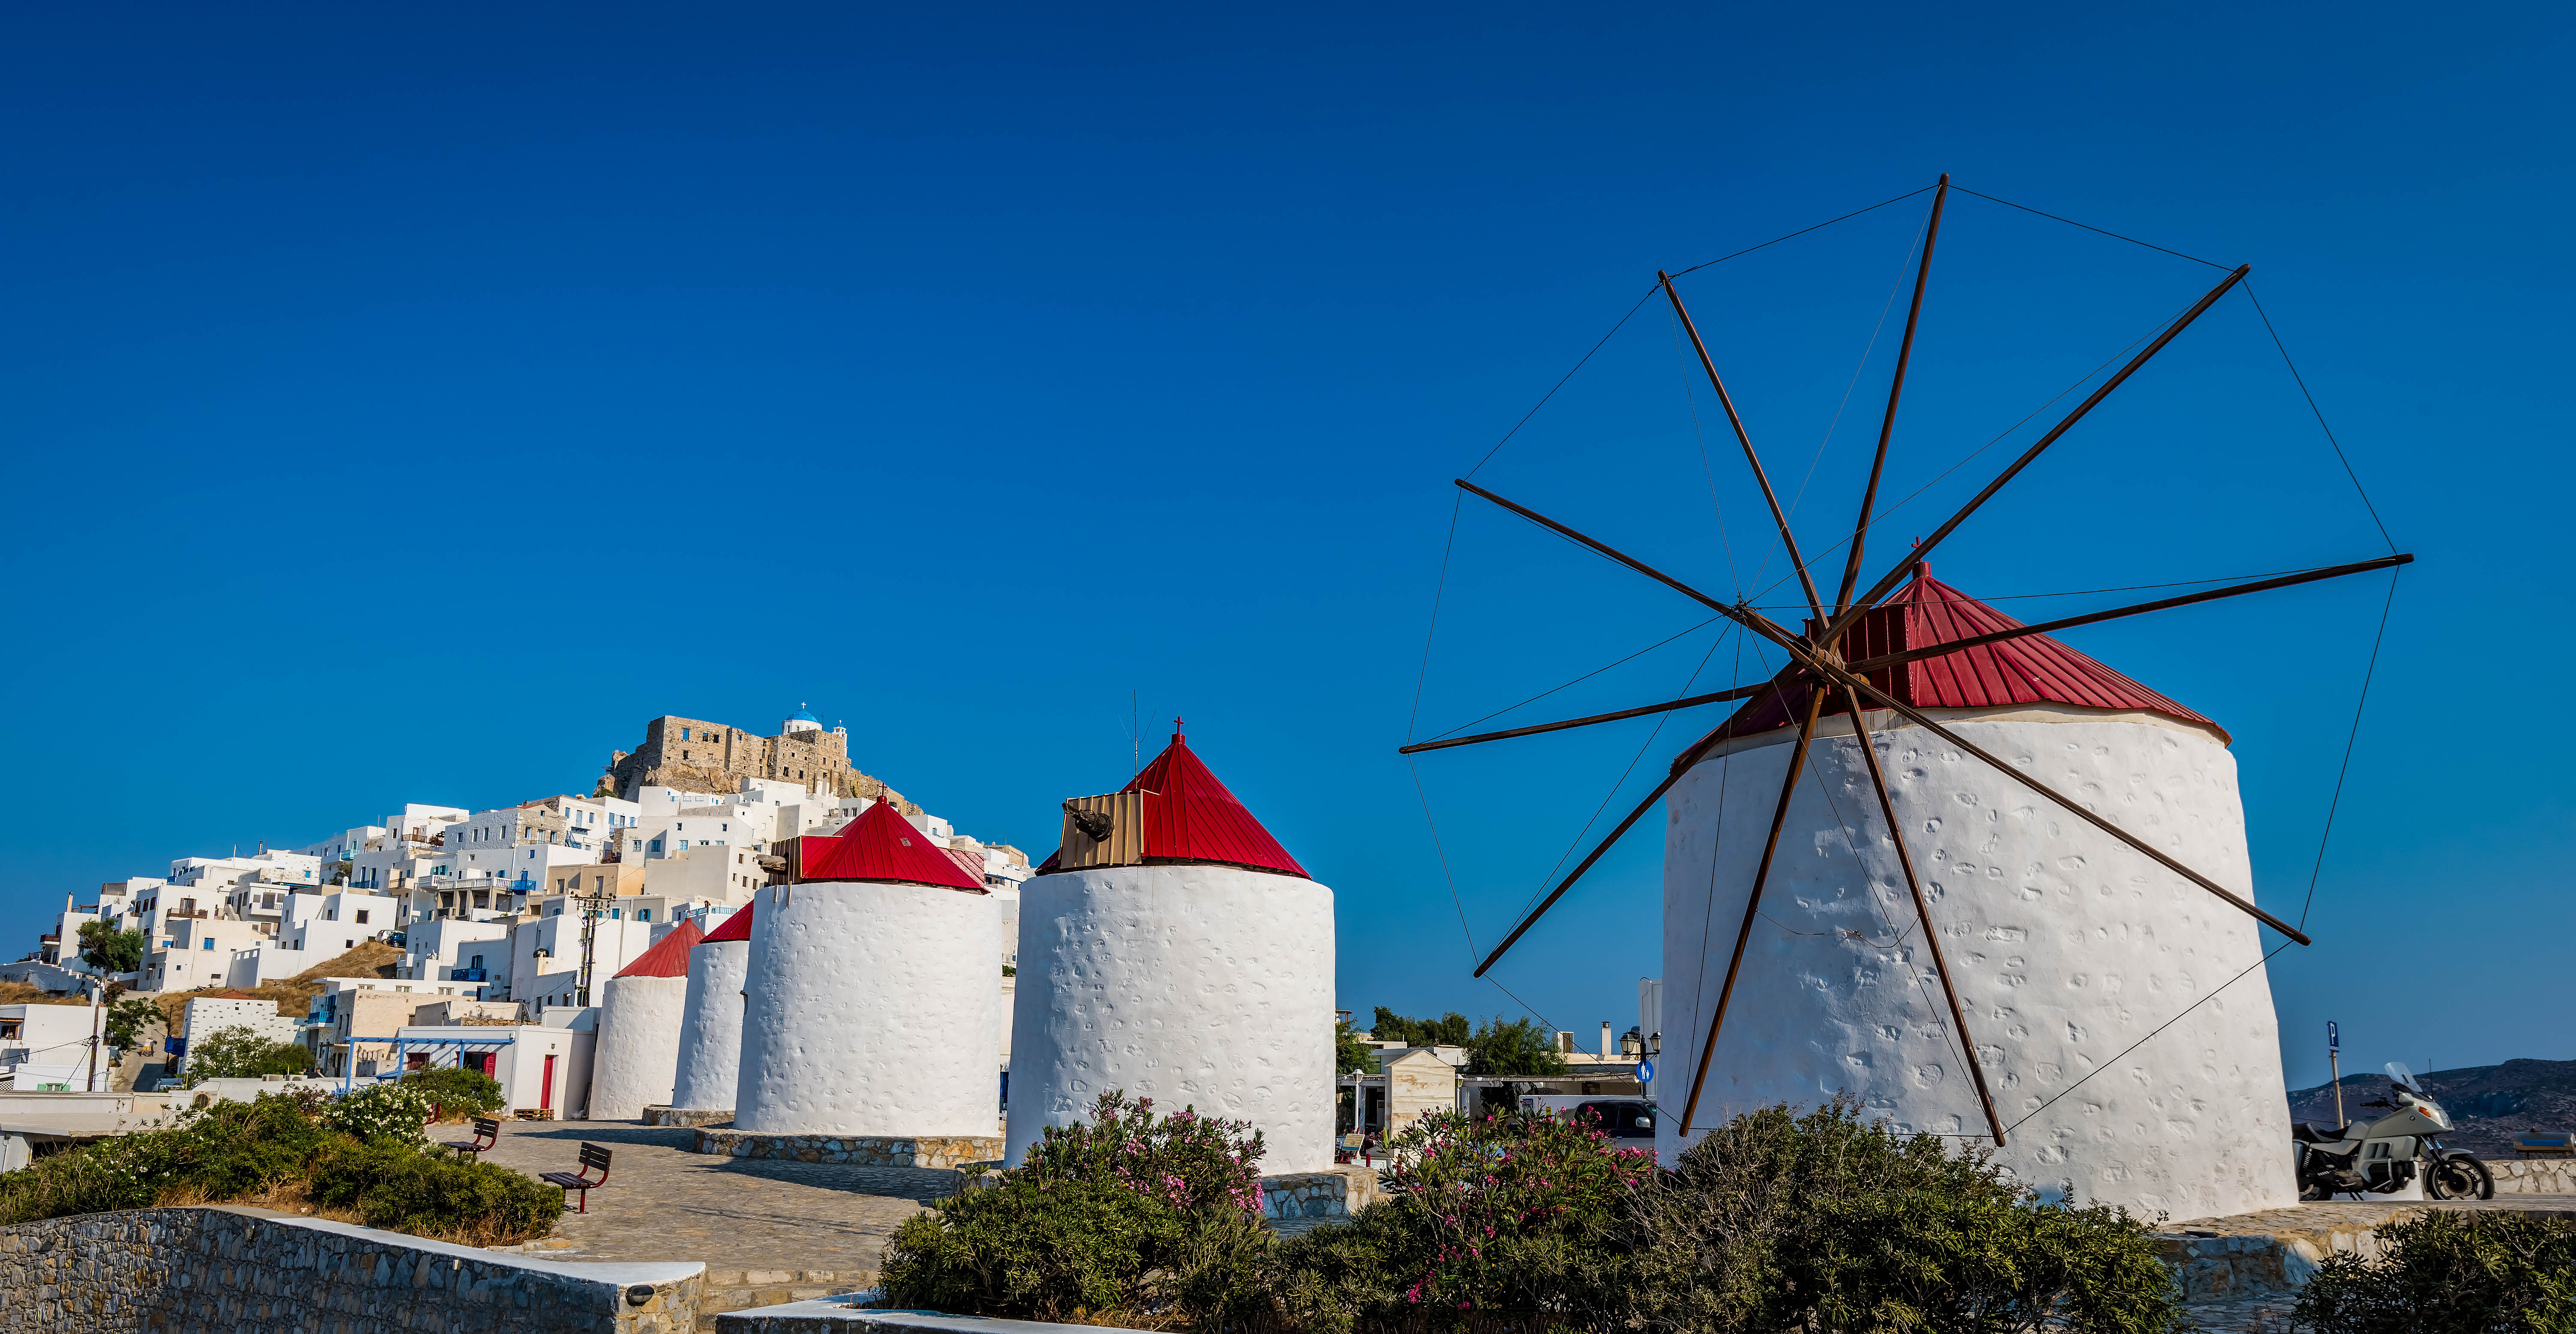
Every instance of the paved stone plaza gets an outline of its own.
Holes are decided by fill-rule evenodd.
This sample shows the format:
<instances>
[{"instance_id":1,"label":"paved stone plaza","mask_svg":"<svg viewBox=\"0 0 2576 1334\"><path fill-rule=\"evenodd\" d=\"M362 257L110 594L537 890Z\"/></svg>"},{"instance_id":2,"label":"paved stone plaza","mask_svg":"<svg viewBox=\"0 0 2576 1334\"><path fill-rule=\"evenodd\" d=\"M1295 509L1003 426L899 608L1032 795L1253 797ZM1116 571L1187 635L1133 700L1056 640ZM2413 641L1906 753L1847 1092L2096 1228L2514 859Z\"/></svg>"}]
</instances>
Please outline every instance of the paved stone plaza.
<instances>
[{"instance_id":1,"label":"paved stone plaza","mask_svg":"<svg viewBox=\"0 0 2576 1334\"><path fill-rule=\"evenodd\" d=\"M715 1311L818 1297L873 1285L885 1240L899 1224L957 1186L960 1174L944 1170L829 1165L709 1156L687 1151L693 1129L618 1123L510 1121L484 1160L530 1173L574 1170L580 1144L597 1143L615 1154L608 1185L590 1192L588 1214L564 1213L551 1237L528 1248L533 1254L560 1260L618 1262L693 1260L707 1264L707 1329ZM464 1138L457 1127L440 1127L432 1138Z\"/></svg>"}]
</instances>

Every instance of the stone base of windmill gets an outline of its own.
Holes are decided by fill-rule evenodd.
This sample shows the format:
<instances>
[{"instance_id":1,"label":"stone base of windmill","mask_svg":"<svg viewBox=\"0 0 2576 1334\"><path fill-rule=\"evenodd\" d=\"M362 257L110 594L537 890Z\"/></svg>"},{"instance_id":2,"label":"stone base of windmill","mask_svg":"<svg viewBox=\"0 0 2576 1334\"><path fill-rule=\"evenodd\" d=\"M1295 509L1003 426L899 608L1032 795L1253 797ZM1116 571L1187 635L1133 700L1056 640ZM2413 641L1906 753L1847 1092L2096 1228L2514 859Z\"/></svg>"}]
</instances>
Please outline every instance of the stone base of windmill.
<instances>
[{"instance_id":1,"label":"stone base of windmill","mask_svg":"<svg viewBox=\"0 0 2576 1334\"><path fill-rule=\"evenodd\" d=\"M672 1127L699 1127L728 1125L734 1118L735 1113L733 1108L711 1109L681 1108L664 1105L649 1105L642 1110L642 1124L649 1126Z\"/></svg>"},{"instance_id":2,"label":"stone base of windmill","mask_svg":"<svg viewBox=\"0 0 2576 1334\"><path fill-rule=\"evenodd\" d=\"M691 1148L701 1154L810 1163L887 1167L954 1169L1000 1161L1005 1144L1001 1136L851 1136L807 1133L768 1133L698 1127Z\"/></svg>"}]
</instances>

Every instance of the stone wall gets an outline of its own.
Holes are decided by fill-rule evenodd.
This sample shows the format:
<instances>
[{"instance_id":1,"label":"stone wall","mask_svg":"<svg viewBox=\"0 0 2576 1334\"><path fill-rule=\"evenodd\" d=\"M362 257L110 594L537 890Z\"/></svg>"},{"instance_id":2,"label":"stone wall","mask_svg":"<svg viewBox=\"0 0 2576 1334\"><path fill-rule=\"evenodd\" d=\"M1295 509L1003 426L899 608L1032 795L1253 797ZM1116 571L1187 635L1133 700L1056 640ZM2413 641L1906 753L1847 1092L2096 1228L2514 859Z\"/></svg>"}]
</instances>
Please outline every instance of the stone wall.
<instances>
[{"instance_id":1,"label":"stone wall","mask_svg":"<svg viewBox=\"0 0 2576 1334\"><path fill-rule=\"evenodd\" d=\"M609 1265L538 1261L343 1224L249 1209L210 1207L142 1210L73 1216L0 1229L0 1334L597 1334L683 1334L696 1328L704 1266L694 1263Z\"/></svg>"},{"instance_id":2,"label":"stone wall","mask_svg":"<svg viewBox=\"0 0 2576 1334\"><path fill-rule=\"evenodd\" d=\"M1342 1219L1375 1202L1379 1175L1375 1167L1346 1167L1323 1171L1262 1177L1259 1182L1265 1217L1274 1220L1297 1219Z\"/></svg>"},{"instance_id":3,"label":"stone wall","mask_svg":"<svg viewBox=\"0 0 2576 1334\"><path fill-rule=\"evenodd\" d=\"M2576 1195L2576 1158L2533 1158L2529 1159L2484 1159L2493 1176L2498 1195L2523 1194Z\"/></svg>"},{"instance_id":4,"label":"stone wall","mask_svg":"<svg viewBox=\"0 0 2576 1334\"><path fill-rule=\"evenodd\" d=\"M918 811L879 781L855 769L848 760L846 735L828 730L761 736L742 729L673 714L648 721L644 741L634 752L614 751L600 789L631 800L640 786L659 785L686 791L726 794L737 792L743 778L773 778L800 782L820 792L841 796L887 797L911 814Z\"/></svg>"},{"instance_id":5,"label":"stone wall","mask_svg":"<svg viewBox=\"0 0 2576 1334\"><path fill-rule=\"evenodd\" d=\"M949 1169L999 1161L1003 1146L1000 1136L917 1136L913 1137L767 1133L700 1127L694 1133L692 1148L697 1153L733 1157L866 1166Z\"/></svg>"}]
</instances>

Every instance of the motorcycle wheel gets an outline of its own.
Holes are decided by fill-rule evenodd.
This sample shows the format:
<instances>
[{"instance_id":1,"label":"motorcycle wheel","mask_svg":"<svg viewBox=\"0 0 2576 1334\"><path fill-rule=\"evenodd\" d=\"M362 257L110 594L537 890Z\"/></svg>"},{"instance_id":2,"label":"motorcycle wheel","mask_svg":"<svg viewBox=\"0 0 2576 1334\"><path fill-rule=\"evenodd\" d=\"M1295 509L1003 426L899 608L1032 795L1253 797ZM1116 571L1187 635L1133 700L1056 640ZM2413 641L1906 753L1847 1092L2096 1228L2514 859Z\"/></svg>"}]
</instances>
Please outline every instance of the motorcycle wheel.
<instances>
[{"instance_id":1,"label":"motorcycle wheel","mask_svg":"<svg viewBox=\"0 0 2576 1334\"><path fill-rule=\"evenodd\" d=\"M2481 1160L2465 1152L2448 1153L2431 1166L2426 1175L2426 1194L2436 1200L2469 1199L2492 1199L2494 1194L2493 1174Z\"/></svg>"}]
</instances>

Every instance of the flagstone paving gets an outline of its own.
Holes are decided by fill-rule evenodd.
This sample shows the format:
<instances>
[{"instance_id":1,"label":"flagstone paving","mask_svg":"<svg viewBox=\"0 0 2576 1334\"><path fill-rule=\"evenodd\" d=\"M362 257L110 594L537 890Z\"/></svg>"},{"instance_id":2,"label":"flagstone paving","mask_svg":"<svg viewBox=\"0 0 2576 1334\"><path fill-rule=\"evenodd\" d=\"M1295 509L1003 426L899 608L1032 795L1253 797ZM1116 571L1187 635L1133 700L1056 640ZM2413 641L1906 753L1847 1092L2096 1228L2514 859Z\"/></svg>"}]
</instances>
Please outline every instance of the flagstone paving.
<instances>
[{"instance_id":1,"label":"flagstone paving","mask_svg":"<svg viewBox=\"0 0 2576 1334\"><path fill-rule=\"evenodd\" d=\"M574 1261L701 1261L708 1266L715 1287L816 1288L815 1296L872 1284L885 1240L899 1224L957 1187L958 1174L951 1171L814 1164L708 1156L688 1151L689 1128L644 1127L631 1122L598 1123L510 1121L483 1160L529 1173L574 1170L581 1143L597 1143L614 1153L608 1184L589 1192L588 1213L565 1212L551 1237L527 1248L552 1258ZM456 1127L438 1127L432 1139L468 1138Z\"/></svg>"}]
</instances>

